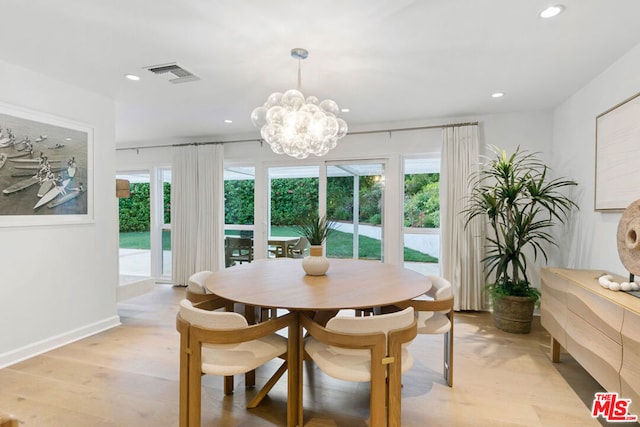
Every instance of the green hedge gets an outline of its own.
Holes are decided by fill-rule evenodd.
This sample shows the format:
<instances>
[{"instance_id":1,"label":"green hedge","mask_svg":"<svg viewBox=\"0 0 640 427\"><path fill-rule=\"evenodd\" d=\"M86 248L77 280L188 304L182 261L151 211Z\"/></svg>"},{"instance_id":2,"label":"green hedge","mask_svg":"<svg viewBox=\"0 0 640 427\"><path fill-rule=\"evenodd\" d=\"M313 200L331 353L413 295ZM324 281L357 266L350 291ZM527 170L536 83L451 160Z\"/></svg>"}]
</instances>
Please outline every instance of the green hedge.
<instances>
[{"instance_id":1,"label":"green hedge","mask_svg":"<svg viewBox=\"0 0 640 427\"><path fill-rule=\"evenodd\" d=\"M439 174L433 173L431 174L419 174L407 175L405 178L405 214L404 223L405 227L439 228L440 224L439 193Z\"/></svg>"},{"instance_id":2,"label":"green hedge","mask_svg":"<svg viewBox=\"0 0 640 427\"><path fill-rule=\"evenodd\" d=\"M299 222L299 219L318 211L318 178L299 178L295 179L275 179L271 180L271 225L293 225Z\"/></svg>"},{"instance_id":3,"label":"green hedge","mask_svg":"<svg viewBox=\"0 0 640 427\"><path fill-rule=\"evenodd\" d=\"M150 187L149 183L130 183L131 195L129 198L119 198L120 232L141 232L150 230Z\"/></svg>"},{"instance_id":4,"label":"green hedge","mask_svg":"<svg viewBox=\"0 0 640 427\"><path fill-rule=\"evenodd\" d=\"M228 180L224 182L225 202L225 224L235 224L250 225L254 223L254 180Z\"/></svg>"},{"instance_id":5,"label":"green hedge","mask_svg":"<svg viewBox=\"0 0 640 427\"><path fill-rule=\"evenodd\" d=\"M294 179L272 179L271 184L271 225L282 226L295 225L300 219L318 210L318 178L298 178ZM439 212L439 174L415 174L405 176L405 213L404 224L408 227L417 227L438 228L440 223ZM250 225L254 223L254 180L228 180L224 182L225 196L225 223ZM119 199L120 219L120 232L150 231L150 220L149 183L131 183L131 198ZM354 181L352 177L329 177L327 181L327 217L334 220L353 221L353 185ZM381 224L382 194L382 185L376 176L362 176L360 180L360 203L359 220L364 223ZM170 183L164 183L164 222L170 223L171 206L170 201Z\"/></svg>"}]
</instances>

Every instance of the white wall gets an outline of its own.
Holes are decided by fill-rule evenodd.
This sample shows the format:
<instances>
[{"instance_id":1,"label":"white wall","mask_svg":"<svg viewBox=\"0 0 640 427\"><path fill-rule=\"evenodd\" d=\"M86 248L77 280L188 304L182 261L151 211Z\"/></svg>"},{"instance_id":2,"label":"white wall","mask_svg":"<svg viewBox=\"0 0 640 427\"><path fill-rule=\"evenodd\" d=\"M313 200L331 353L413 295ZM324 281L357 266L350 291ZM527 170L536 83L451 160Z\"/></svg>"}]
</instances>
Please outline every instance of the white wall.
<instances>
[{"instance_id":1,"label":"white wall","mask_svg":"<svg viewBox=\"0 0 640 427\"><path fill-rule=\"evenodd\" d=\"M595 122L598 115L640 91L640 45L638 45L596 78L555 109L554 114L553 139L553 151L554 167L579 182L578 194L580 211L573 220L562 242L557 260L558 264L574 268L602 269L625 276L628 274L619 259L616 241L616 236L620 213L594 212L595 155Z\"/></svg>"},{"instance_id":2,"label":"white wall","mask_svg":"<svg viewBox=\"0 0 640 427\"><path fill-rule=\"evenodd\" d=\"M0 61L0 102L90 125L94 130L94 181L93 193L95 222L87 224L19 227L0 227L0 367L4 366L73 340L119 324L116 308L117 260L117 204L115 196L115 146L114 103L108 99L56 81L35 72Z\"/></svg>"}]
</instances>

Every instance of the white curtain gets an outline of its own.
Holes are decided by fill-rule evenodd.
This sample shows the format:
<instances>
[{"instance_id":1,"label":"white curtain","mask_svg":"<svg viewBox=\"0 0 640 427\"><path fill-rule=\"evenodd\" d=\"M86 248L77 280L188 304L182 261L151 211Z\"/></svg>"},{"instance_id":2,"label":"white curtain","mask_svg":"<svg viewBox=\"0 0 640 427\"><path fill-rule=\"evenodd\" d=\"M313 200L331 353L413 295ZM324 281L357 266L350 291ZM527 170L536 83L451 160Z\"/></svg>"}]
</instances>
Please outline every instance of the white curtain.
<instances>
[{"instance_id":1,"label":"white curtain","mask_svg":"<svg viewBox=\"0 0 640 427\"><path fill-rule=\"evenodd\" d=\"M441 245L440 263L443 277L451 281L454 288L454 310L480 310L484 308L482 289L484 282L483 268L481 260L483 256L483 247L484 223L481 218L477 217L465 227L464 209L470 192L469 176L479 168L479 156L478 125L448 127L443 129L440 183Z\"/></svg>"},{"instance_id":2,"label":"white curtain","mask_svg":"<svg viewBox=\"0 0 640 427\"><path fill-rule=\"evenodd\" d=\"M172 274L173 285L186 286L188 279L193 273L205 270L216 271L224 267L224 178L223 171L224 149L222 144L194 145L174 147L172 159L171 213Z\"/></svg>"}]
</instances>

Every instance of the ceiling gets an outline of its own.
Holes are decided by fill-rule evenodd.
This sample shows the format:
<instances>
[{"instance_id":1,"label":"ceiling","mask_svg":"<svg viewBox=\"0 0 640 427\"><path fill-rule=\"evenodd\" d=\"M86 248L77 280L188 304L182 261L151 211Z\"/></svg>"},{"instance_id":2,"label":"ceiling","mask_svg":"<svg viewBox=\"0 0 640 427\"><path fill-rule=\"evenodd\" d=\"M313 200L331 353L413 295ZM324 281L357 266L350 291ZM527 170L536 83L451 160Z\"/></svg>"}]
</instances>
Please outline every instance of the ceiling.
<instances>
[{"instance_id":1,"label":"ceiling","mask_svg":"<svg viewBox=\"0 0 640 427\"><path fill-rule=\"evenodd\" d=\"M564 14L545 21L536 16L549 2L545 0L349 0L241 0L109 0L0 0L0 59L115 99L117 144L122 146L161 141L178 141L260 134L251 126L250 113L272 93L296 87L297 62L289 56L292 47L308 48L310 57L302 62L302 92L322 99L328 97L352 111L343 114L351 129L365 129L373 124L516 111L546 110L555 107L640 42L640 0L558 0L567 6ZM175 62L201 78L197 81L174 84L148 71L144 67ZM127 73L139 74L141 80L133 83L122 76ZM490 98L497 90L506 93L501 99Z\"/></svg>"}]
</instances>

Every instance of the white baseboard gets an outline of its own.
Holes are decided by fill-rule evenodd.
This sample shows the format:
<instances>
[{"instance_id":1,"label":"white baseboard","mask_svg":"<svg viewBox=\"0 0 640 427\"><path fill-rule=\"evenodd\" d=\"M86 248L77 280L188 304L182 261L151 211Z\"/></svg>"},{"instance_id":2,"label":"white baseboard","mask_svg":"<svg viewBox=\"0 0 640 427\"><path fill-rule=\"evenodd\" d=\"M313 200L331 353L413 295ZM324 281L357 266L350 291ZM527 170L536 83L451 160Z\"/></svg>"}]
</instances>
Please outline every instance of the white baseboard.
<instances>
[{"instance_id":1,"label":"white baseboard","mask_svg":"<svg viewBox=\"0 0 640 427\"><path fill-rule=\"evenodd\" d=\"M17 349L6 353L0 354L0 369L54 349L98 333L120 325L120 320L119 316L114 316L76 329Z\"/></svg>"},{"instance_id":2,"label":"white baseboard","mask_svg":"<svg viewBox=\"0 0 640 427\"><path fill-rule=\"evenodd\" d=\"M135 297L148 293L153 291L156 281L156 280L152 278L149 278L138 281L124 284L118 286L117 291L117 302L119 302Z\"/></svg>"}]
</instances>

